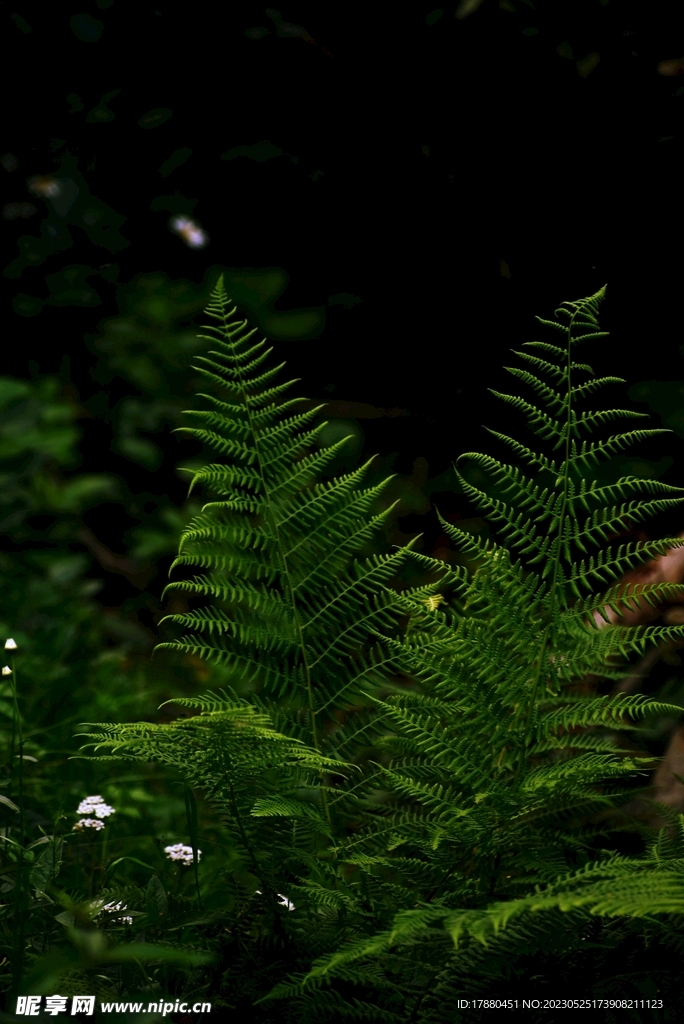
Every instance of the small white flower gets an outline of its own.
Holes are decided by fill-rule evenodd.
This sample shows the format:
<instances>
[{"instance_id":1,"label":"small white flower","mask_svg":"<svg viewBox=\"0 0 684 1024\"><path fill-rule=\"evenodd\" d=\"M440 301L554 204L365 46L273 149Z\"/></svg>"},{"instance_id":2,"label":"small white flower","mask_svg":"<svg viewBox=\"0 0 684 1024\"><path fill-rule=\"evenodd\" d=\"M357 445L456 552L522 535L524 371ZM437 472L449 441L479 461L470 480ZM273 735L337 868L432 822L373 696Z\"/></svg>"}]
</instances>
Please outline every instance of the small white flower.
<instances>
[{"instance_id":1,"label":"small white flower","mask_svg":"<svg viewBox=\"0 0 684 1024\"><path fill-rule=\"evenodd\" d=\"M12 674L12 670L9 666L5 665L2 669L1 673L3 677L4 676L8 676Z\"/></svg>"},{"instance_id":2,"label":"small white flower","mask_svg":"<svg viewBox=\"0 0 684 1024\"><path fill-rule=\"evenodd\" d=\"M98 795L94 795L86 798L80 803L78 813L87 813L87 811L81 811L80 808L104 802L103 798Z\"/></svg>"},{"instance_id":3,"label":"small white flower","mask_svg":"<svg viewBox=\"0 0 684 1024\"><path fill-rule=\"evenodd\" d=\"M115 813L115 809L106 803L102 803L94 806L93 810L97 818L105 818L114 813Z\"/></svg>"},{"instance_id":4,"label":"small white flower","mask_svg":"<svg viewBox=\"0 0 684 1024\"><path fill-rule=\"evenodd\" d=\"M78 806L77 813L82 815L93 814L98 818L104 818L116 812L114 808L104 802L102 796L90 796L83 800Z\"/></svg>"},{"instance_id":5,"label":"small white flower","mask_svg":"<svg viewBox=\"0 0 684 1024\"><path fill-rule=\"evenodd\" d=\"M123 904L122 901L112 901L107 903L102 907L102 911L114 912L115 911L121 911L127 909L127 905Z\"/></svg>"},{"instance_id":6,"label":"small white flower","mask_svg":"<svg viewBox=\"0 0 684 1024\"><path fill-rule=\"evenodd\" d=\"M174 845L165 847L164 850L170 860L182 862L187 865L193 864L193 852L192 847L179 843ZM200 859L202 851L197 849L197 859Z\"/></svg>"},{"instance_id":7,"label":"small white flower","mask_svg":"<svg viewBox=\"0 0 684 1024\"><path fill-rule=\"evenodd\" d=\"M83 818L74 824L73 829L76 830L81 830L84 828L92 828L96 830L100 830L105 828L104 823L97 819Z\"/></svg>"},{"instance_id":8,"label":"small white flower","mask_svg":"<svg viewBox=\"0 0 684 1024\"><path fill-rule=\"evenodd\" d=\"M9 638L5 641L4 648L6 650L16 650L18 646L16 642L13 638Z\"/></svg>"},{"instance_id":9,"label":"small white flower","mask_svg":"<svg viewBox=\"0 0 684 1024\"><path fill-rule=\"evenodd\" d=\"M103 906L100 913L106 911L110 913L114 913L118 911L124 911L127 909L127 905L122 903L122 901L112 901ZM115 919L117 923L129 924L130 926L133 922L133 918L129 915L125 915Z\"/></svg>"}]
</instances>

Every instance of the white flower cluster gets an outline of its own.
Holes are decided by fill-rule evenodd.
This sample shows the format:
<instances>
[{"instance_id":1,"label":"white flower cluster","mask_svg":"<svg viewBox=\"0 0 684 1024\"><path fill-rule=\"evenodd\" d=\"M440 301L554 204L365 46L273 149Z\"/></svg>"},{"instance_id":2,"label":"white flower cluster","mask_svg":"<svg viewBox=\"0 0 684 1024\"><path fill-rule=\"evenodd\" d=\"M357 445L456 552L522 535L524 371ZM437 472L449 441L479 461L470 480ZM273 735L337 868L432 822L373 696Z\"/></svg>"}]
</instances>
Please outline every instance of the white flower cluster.
<instances>
[{"instance_id":1,"label":"white flower cluster","mask_svg":"<svg viewBox=\"0 0 684 1024\"><path fill-rule=\"evenodd\" d=\"M88 797L80 803L76 813L83 815L94 813L97 818L105 818L115 812L113 807L105 803L102 797L98 795Z\"/></svg>"},{"instance_id":2,"label":"white flower cluster","mask_svg":"<svg viewBox=\"0 0 684 1024\"><path fill-rule=\"evenodd\" d=\"M74 830L82 830L85 828L91 828L97 830L103 829L105 825L101 819L105 818L114 813L115 809L106 803L100 795L94 795L82 800L77 809L77 814L82 815L87 815L94 814L95 818L85 817L80 820L73 826Z\"/></svg>"},{"instance_id":3,"label":"white flower cluster","mask_svg":"<svg viewBox=\"0 0 684 1024\"><path fill-rule=\"evenodd\" d=\"M100 830L105 828L105 824L101 820L88 818L82 818L74 824L73 829L76 830L81 830L85 828L92 828L96 830Z\"/></svg>"},{"instance_id":4,"label":"white flower cluster","mask_svg":"<svg viewBox=\"0 0 684 1024\"><path fill-rule=\"evenodd\" d=\"M120 901L112 901L106 904L102 908L101 913L105 911L112 913L119 911L125 911L128 906ZM130 925L134 922L132 917L128 915L127 915L116 918L116 922Z\"/></svg>"},{"instance_id":5,"label":"white flower cluster","mask_svg":"<svg viewBox=\"0 0 684 1024\"><path fill-rule=\"evenodd\" d=\"M193 864L193 852L192 847L179 843L174 845L165 847L164 850L168 858L174 861L180 861L187 865ZM197 858L199 862L202 850L197 849Z\"/></svg>"}]
</instances>

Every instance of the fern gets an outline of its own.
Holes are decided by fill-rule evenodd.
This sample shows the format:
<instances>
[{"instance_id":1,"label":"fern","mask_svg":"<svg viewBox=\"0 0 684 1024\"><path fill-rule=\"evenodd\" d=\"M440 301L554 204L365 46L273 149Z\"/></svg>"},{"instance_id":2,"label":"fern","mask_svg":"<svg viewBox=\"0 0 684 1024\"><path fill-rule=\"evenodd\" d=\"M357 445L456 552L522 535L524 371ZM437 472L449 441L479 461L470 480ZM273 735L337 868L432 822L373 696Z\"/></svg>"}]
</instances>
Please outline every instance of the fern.
<instances>
[{"instance_id":1,"label":"fern","mask_svg":"<svg viewBox=\"0 0 684 1024\"><path fill-rule=\"evenodd\" d=\"M167 586L192 598L191 610L167 616L185 635L158 646L215 662L229 684L226 691L180 702L196 714L167 726L141 723L124 727L93 723L87 737L94 756L155 761L177 770L218 809L239 858L231 931L239 948L255 928L268 948L273 928L302 969L315 956L334 947L342 919L361 904L361 896L349 888L335 861L334 838L346 834L350 803L334 799L345 779L359 776L357 762L381 725L372 698L406 686L381 638L397 632L401 614L389 585L405 561L406 551L373 555L371 543L394 508L382 499L388 480L367 485L373 462L328 481L322 475L344 446L344 440L324 449L319 444L321 406L308 408L286 395L293 382L277 383L280 367L265 368L271 350L236 316L220 279L205 311L213 323L202 336L212 346L196 368L219 395L202 395L209 408L189 411L199 425L182 429L222 457L194 473L191 487L206 486L213 496L186 528L172 569L199 568L202 573ZM282 909L280 892L310 919L305 929ZM243 954L235 958L235 986L244 985Z\"/></svg>"},{"instance_id":2,"label":"fern","mask_svg":"<svg viewBox=\"0 0 684 1024\"><path fill-rule=\"evenodd\" d=\"M490 483L478 487L457 470L462 490L486 512L497 536L485 539L442 520L442 526L473 566L469 572L406 549L387 556L363 551L392 509L378 509L386 482L365 486L371 464L324 483L320 476L344 443L317 451L319 409L302 410L264 364L269 351L236 321L220 280L207 311L214 322L201 371L222 394L192 414L202 425L187 430L223 457L193 475L216 496L186 529L175 567L199 566L203 574L169 585L196 600L192 610L170 616L187 633L165 647L215 660L231 677L232 689L183 702L198 715L166 725L98 726L87 736L97 755L156 760L178 770L218 808L239 853L227 944L216 947L226 966L227 1004L266 1021L445 1022L459 1019L458 996L488 993L501 978L525 987L532 973L553 977L559 956L576 982L598 993L616 977L611 958L682 948L681 914L684 910L684 819L673 819L641 856L616 851L615 834L632 826L619 809L628 780L646 776L654 760L633 749L640 722L652 714L678 714L681 708L641 696L587 696L575 686L588 675L613 680L626 660L655 642L682 636L682 627L625 627L619 613L672 596L672 585L626 586L615 581L624 571L684 541L619 542L622 528L682 501L682 489L627 475L608 485L591 475L603 461L660 431L639 429L597 436L617 419L638 417L628 410L591 408L592 395L620 379L598 376L576 357L580 343L601 341L597 310L605 292L560 306L553 321L539 320L556 333L555 342L528 342L511 374L533 395L497 394L512 409L522 413L545 447L539 452L499 431L490 433L514 455L515 464L477 453L465 456ZM407 561L423 581L400 590L396 575ZM280 892L296 905L292 915L278 902Z\"/></svg>"},{"instance_id":3,"label":"fern","mask_svg":"<svg viewBox=\"0 0 684 1024\"><path fill-rule=\"evenodd\" d=\"M392 512L391 506L378 510L388 480L364 487L372 462L329 483L320 482L322 473L344 447L346 440L315 450L325 423L314 424L323 406L301 410L300 400L284 398L292 383L275 383L282 366L263 369L271 350L264 341L251 342L255 331L246 329L246 321L236 321L220 279L206 311L213 322L204 338L215 346L196 369L225 396L203 396L213 407L189 412L201 426L180 428L230 460L196 471L191 486L207 483L219 499L208 503L184 531L175 566L200 566L208 571L192 580L168 584L168 589L212 600L208 608L167 617L192 632L178 641L159 645L219 662L230 669L237 681L256 685L263 696L283 699L293 709L302 704L307 708L311 743L320 750L322 729L338 709L352 706L374 678L372 650L366 649L370 629L394 629L390 596L382 592L403 559L403 553L357 563L355 575L348 575L350 562Z\"/></svg>"},{"instance_id":4,"label":"fern","mask_svg":"<svg viewBox=\"0 0 684 1024\"><path fill-rule=\"evenodd\" d=\"M684 911L681 861L597 856L596 847L612 830L623 787L614 785L651 767L654 759L636 755L617 738L649 714L679 714L681 709L642 697L590 697L573 693L573 685L590 674L610 679L619 662L659 640L683 635L681 627L606 627L605 612L666 599L665 586L620 588L588 593L597 579L608 583L625 570L684 541L619 544L611 538L618 529L682 501L682 489L625 475L609 487L583 474L635 440L661 433L643 430L587 442L594 429L639 414L617 409L586 410L584 403L596 391L619 380L599 377L575 356L580 343L602 339L596 316L604 289L589 298L560 306L555 321L540 321L562 335L563 344L530 342L520 354L529 368L509 371L534 391L540 404L514 395L494 393L526 416L530 428L548 445L539 453L505 435L495 434L531 471L478 453L464 456L486 473L492 486L475 486L457 470L460 486L485 512L501 538L484 540L442 520L443 529L478 566L470 581L450 579L451 599L447 607L429 606L409 593L396 598L412 622L405 638L384 641L425 687L375 702L394 731L382 743L393 760L378 766L378 777L354 792L367 827L338 846L340 861L372 875L377 905L383 905L390 890L398 913L384 931L355 940L317 963L308 974L274 989L269 998L313 997L314 991L394 953L409 955L417 970L401 974L412 1020L452 1020L429 994L440 977L440 998L453 1006L455 992L477 991L493 961L473 962L472 942L488 948L507 933L508 955L543 948L563 920L571 951L592 915L635 919ZM440 571L435 561L413 554L426 570Z\"/></svg>"},{"instance_id":5,"label":"fern","mask_svg":"<svg viewBox=\"0 0 684 1024\"><path fill-rule=\"evenodd\" d=\"M354 559L393 512L391 504L382 509L382 495L391 477L372 486L363 486L373 461L328 483L321 480L323 472L344 448L346 438L322 449L317 442L326 422L316 423L323 406L301 410L301 400L284 397L293 382L275 383L282 366L263 369L271 350L236 318L220 278L205 312L213 322L201 336L213 346L195 368L222 396L201 395L212 407L188 411L201 425L178 428L227 458L195 472L190 486L207 485L215 496L185 528L173 568L194 566L206 572L166 586L168 591L180 591L205 604L166 618L189 631L180 639L157 645L220 664L236 686L259 692L260 700L286 718L297 736L321 754L327 745L323 733L338 726L336 715L361 703L369 706L365 693L388 681L387 659L373 634L396 631L397 617L392 594L386 588L405 559L405 551Z\"/></svg>"}]
</instances>

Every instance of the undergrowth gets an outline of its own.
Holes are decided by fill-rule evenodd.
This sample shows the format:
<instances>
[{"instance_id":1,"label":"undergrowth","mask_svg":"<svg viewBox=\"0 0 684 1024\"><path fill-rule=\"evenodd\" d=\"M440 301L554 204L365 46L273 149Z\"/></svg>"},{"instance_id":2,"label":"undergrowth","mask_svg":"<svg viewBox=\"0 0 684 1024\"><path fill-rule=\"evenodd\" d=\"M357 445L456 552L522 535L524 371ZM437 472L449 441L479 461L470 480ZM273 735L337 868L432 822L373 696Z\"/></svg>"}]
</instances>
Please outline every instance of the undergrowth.
<instances>
[{"instance_id":1,"label":"undergrowth","mask_svg":"<svg viewBox=\"0 0 684 1024\"><path fill-rule=\"evenodd\" d=\"M206 351L195 367L208 387L185 432L214 452L214 461L193 471L192 487L208 499L184 529L168 590L181 601L166 622L176 633L160 645L166 665L189 658L205 661L217 688L198 697L177 698L175 720L88 724L83 758L159 765L182 789L190 845L176 857L185 884L175 893L138 853L146 884L117 884L116 864L82 820L75 839L88 840L98 864L88 887L63 888L59 865L75 834L51 831L29 844L23 807L23 737L15 699L7 806L15 816L5 831L4 922L13 993L98 986L107 996L162 991L196 995L263 1024L358 1020L434 1024L477 1019L490 1007L462 1000L564 996L599 1000L632 999L635 1020L662 1019L652 1009L678 997L675 967L684 948L684 818L662 809L666 825L650 830L621 811L636 776L646 784L654 759L633 743L650 716L679 715L680 707L640 695L604 696L581 681L620 679L630 658L683 633L684 626L625 626L619 612L671 599L675 585L624 585L623 574L684 540L625 542L621 530L682 502L684 489L631 475L606 483L599 466L661 431L635 426L613 433L615 421L640 419L640 412L593 405L594 395L623 381L596 375L579 352L600 347L599 307L606 291L558 307L552 320L539 320L549 340L526 342L509 372L528 397L494 392L537 438L535 447L491 430L499 455L463 454L455 470L462 490L486 515L492 532L484 536L441 519L442 528L464 558L452 566L408 546L380 554L373 546L394 508L386 498L389 482L372 480L373 460L350 472L326 475L346 441L321 446L321 408L291 397L266 344L236 314L220 279L207 308ZM50 924L46 948L26 945L36 916ZM641 853L620 852L624 832L641 836Z\"/></svg>"}]
</instances>

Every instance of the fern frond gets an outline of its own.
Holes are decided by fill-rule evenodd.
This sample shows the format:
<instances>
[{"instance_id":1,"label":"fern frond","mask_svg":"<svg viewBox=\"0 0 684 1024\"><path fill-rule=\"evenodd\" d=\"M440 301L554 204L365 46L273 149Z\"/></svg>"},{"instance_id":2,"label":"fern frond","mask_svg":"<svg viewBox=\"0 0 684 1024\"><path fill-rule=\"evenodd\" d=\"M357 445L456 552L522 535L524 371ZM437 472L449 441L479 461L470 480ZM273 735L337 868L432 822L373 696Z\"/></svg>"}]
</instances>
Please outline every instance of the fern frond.
<instances>
[{"instance_id":1,"label":"fern frond","mask_svg":"<svg viewBox=\"0 0 684 1024\"><path fill-rule=\"evenodd\" d=\"M465 457L480 470L476 485L456 471L459 486L499 530L500 540L485 539L441 519L444 532L478 563L459 595L458 614L420 604L426 585L396 599L412 618L403 638L383 637L382 645L422 683L417 691L375 699L388 730L377 744L393 758L378 765L366 788L355 783L353 793L366 826L357 837L339 845L340 856L368 872L393 871L392 891L404 902L391 928L347 945L317 963L297 985L300 996L359 964L377 963L409 946L422 964L446 975L446 952L430 954L442 928L451 936L457 954L472 962L471 940L486 946L501 941L529 943L546 928L539 913L573 915L579 929L587 916L639 917L684 912L684 887L673 858L667 871L637 858L594 858L580 873L564 874L566 851L582 844L580 829L589 816L618 805L623 791L610 784L653 768L653 758L620 746L619 734L639 732L637 723L650 715L679 716L681 707L642 696L597 697L571 696L565 688L590 675L611 677L617 663L653 644L681 636L681 627L598 627L595 616L607 607L628 609L675 594L675 585L627 585L614 581L623 573L684 543L680 538L614 545L611 538L626 525L670 508L681 500L679 488L626 476L611 485L579 475L653 432L636 430L594 441L579 438L618 418L642 415L621 409L576 409L620 377L597 377L590 366L573 358L577 345L602 339L596 315L603 292L559 307L556 322L545 321L563 335L566 345L532 342L519 354L530 369L507 368L520 382L531 388L547 411L517 395L493 393L524 416L552 453L534 451L504 434L490 431L539 475L474 452ZM410 881L440 874L443 880L430 896L436 904L413 910L409 903ZM492 903L493 894L507 889L504 872L522 889L534 878L545 882L521 897ZM450 911L468 893L469 904Z\"/></svg>"},{"instance_id":2,"label":"fern frond","mask_svg":"<svg viewBox=\"0 0 684 1024\"><path fill-rule=\"evenodd\" d=\"M605 848L630 819L625 799L658 760L637 744L648 717L680 718L680 705L640 695L598 696L576 686L588 678L617 679L634 654L684 637L683 626L626 626L627 613L681 595L681 585L625 583L622 574L683 544L681 537L622 544L624 527L676 506L683 489L601 468L630 444L660 433L645 429L595 436L618 418L642 416L629 410L592 407L594 397L622 379L599 375L577 358L579 345L601 342L597 313L606 289L555 310L554 343L530 341L517 354L523 368L507 368L533 399L494 392L512 412L522 413L539 444L490 430L507 448L510 463L477 452L464 455L474 472L454 470L462 492L485 512L496 536L438 518L446 536L458 545L468 567L452 566L414 550L416 541L392 553L373 553L372 542L395 509L386 498L387 480L369 483L373 461L331 479L322 478L346 443L320 446L323 407L288 398L266 346L235 314L220 280L207 306L209 351L196 361L203 379L219 390L183 429L217 455L191 479L210 499L185 528L174 567L192 571L166 588L187 595L192 606L165 619L183 634L159 646L211 661L226 690L175 701L192 713L169 724L91 725L84 738L91 757L155 760L178 772L216 808L229 838L241 908L231 919L230 985L251 967L262 934L266 936L268 971L255 985L255 1004L267 1019L319 1024L347 1019L400 1024L449 1024L462 1016L461 993L491 992L505 969L507 983L556 955L581 966L591 928L601 937L595 948L611 952L658 927L684 953L684 817L661 807L668 827L659 833L644 826L646 854L627 856ZM277 902L282 891L296 904L292 914Z\"/></svg>"}]
</instances>

